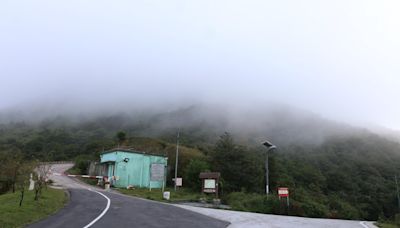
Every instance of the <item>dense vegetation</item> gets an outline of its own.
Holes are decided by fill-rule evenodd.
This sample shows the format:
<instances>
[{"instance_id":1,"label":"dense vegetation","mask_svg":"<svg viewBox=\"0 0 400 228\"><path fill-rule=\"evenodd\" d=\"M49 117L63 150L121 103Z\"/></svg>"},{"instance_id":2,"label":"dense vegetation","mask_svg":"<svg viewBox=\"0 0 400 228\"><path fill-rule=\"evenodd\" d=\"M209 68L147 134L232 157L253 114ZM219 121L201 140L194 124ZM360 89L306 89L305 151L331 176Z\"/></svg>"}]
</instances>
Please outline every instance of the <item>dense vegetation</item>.
<instances>
[{"instance_id":1,"label":"dense vegetation","mask_svg":"<svg viewBox=\"0 0 400 228\"><path fill-rule=\"evenodd\" d=\"M396 195L395 175L400 173L400 144L361 130L357 134L326 137L321 143L301 143L295 142L277 145L279 149L270 154L270 175L272 195L267 198L264 193L265 179L264 172L264 164L266 148L236 135L215 131L214 127L208 132L208 124L181 128L181 143L178 175L184 177L184 185L198 192L200 185L198 177L199 172L208 170L222 172L221 187L222 199L237 209L256 212L299 215L303 216L376 220L380 218L393 218L399 210ZM19 151L24 160L77 160L80 171L84 172L88 161L98 159L99 152L119 145L132 147L137 150L165 154L169 156L169 185L174 172L176 128L165 128L157 134L145 130L148 123L139 121L129 125L116 116L71 124L61 119L55 119L34 124L17 122L0 125L0 156L7 157L10 151ZM276 190L278 186L290 187L290 207L276 197ZM12 188L12 177L0 172L0 187L3 192Z\"/></svg>"},{"instance_id":2,"label":"dense vegetation","mask_svg":"<svg viewBox=\"0 0 400 228\"><path fill-rule=\"evenodd\" d=\"M237 202L244 202L239 207L244 210L255 210L261 212L286 213L304 216L355 219L368 219L373 220L391 217L398 212L398 208L396 195L395 176L400 166L399 145L373 135L348 138L335 138L327 141L319 146L307 147L292 146L280 149L272 155L273 161L271 171L272 189L282 186L288 187L291 191L291 204L289 211L281 205L286 202L276 203L276 207L258 205L266 198L257 194L250 197L240 197L230 196ZM278 200L272 197L271 201Z\"/></svg>"}]
</instances>

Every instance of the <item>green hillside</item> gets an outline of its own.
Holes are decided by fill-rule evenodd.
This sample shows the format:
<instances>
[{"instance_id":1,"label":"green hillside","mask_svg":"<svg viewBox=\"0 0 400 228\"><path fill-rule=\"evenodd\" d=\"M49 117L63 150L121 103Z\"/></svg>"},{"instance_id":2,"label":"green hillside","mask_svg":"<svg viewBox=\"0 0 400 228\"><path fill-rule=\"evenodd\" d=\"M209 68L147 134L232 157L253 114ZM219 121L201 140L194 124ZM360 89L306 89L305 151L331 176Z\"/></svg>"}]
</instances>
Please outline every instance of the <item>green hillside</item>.
<instances>
[{"instance_id":1,"label":"green hillside","mask_svg":"<svg viewBox=\"0 0 400 228\"><path fill-rule=\"evenodd\" d=\"M355 129L351 134L326 135L320 143L299 142L295 140L284 144L277 143L278 149L270 155L270 175L272 196L267 199L264 194L265 178L264 163L266 149L253 139L259 132L247 137L242 133L224 134L220 126L205 123L189 125L181 128L181 141L178 175L183 177L185 186L195 191L199 190L198 172L208 170L217 171L222 173L221 188L222 200L237 209L265 213L288 214L303 216L374 220L394 217L399 210L397 202L395 176L400 174L400 147L398 143L368 132ZM3 124L0 128L0 158L5 161L12 154L20 154L23 160L74 160L86 162L99 159L99 152L113 148L119 145L137 150L169 155L168 184L170 184L174 172L177 128L164 126L156 135L155 124L150 129L145 121L137 121L131 124L123 118L118 116L71 123L63 119L54 119L33 124L21 122ZM0 186L3 193L11 187L10 170L7 162L3 162L0 171ZM288 208L276 198L277 187L289 187L291 195L291 206ZM284 141L292 132L282 130L271 138L284 137L273 142ZM125 131L128 137L120 142L116 136L117 131Z\"/></svg>"}]
</instances>

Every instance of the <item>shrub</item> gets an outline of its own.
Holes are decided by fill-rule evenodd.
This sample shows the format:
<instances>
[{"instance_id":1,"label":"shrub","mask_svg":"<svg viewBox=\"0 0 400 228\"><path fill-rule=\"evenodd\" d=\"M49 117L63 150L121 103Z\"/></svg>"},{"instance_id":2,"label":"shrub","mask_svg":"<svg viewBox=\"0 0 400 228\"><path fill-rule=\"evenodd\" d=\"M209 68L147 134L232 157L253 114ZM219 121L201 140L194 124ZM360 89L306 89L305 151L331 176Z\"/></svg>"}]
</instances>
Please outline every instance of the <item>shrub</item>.
<instances>
[{"instance_id":1,"label":"shrub","mask_svg":"<svg viewBox=\"0 0 400 228\"><path fill-rule=\"evenodd\" d=\"M229 194L226 198L227 203L234 209L237 210L254 212L263 213L267 213L282 214L285 212L281 210L281 204L276 196L272 195L268 196L259 194L253 194L255 193L250 194L242 192L234 192Z\"/></svg>"},{"instance_id":2,"label":"shrub","mask_svg":"<svg viewBox=\"0 0 400 228\"><path fill-rule=\"evenodd\" d=\"M75 158L75 164L73 168L75 170L77 170L78 174L87 174L88 168L90 164L92 157L87 155L80 155Z\"/></svg>"},{"instance_id":3,"label":"shrub","mask_svg":"<svg viewBox=\"0 0 400 228\"><path fill-rule=\"evenodd\" d=\"M201 189L201 181L199 178L199 174L210 169L210 166L206 161L198 159L192 159L186 167L184 172L185 176L185 186L187 186L192 189L198 191Z\"/></svg>"}]
</instances>

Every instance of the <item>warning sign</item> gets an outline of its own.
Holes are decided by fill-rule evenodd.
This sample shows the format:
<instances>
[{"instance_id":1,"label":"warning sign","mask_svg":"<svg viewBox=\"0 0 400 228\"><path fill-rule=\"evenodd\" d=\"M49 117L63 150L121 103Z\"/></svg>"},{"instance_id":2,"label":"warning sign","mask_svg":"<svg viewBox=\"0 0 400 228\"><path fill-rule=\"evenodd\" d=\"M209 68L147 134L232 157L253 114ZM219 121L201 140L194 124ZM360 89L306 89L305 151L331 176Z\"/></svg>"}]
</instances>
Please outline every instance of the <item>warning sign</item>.
<instances>
[{"instance_id":1,"label":"warning sign","mask_svg":"<svg viewBox=\"0 0 400 228\"><path fill-rule=\"evenodd\" d=\"M289 192L288 188L278 188L278 196L281 197L287 197L289 196Z\"/></svg>"}]
</instances>

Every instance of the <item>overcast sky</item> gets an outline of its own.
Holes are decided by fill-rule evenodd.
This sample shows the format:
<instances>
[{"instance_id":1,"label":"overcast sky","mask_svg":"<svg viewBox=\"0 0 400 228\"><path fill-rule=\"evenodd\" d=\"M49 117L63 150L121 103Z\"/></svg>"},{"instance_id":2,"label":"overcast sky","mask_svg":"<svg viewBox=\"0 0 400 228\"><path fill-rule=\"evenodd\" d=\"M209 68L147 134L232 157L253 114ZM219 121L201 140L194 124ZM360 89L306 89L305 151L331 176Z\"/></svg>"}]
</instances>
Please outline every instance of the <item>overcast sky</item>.
<instances>
[{"instance_id":1,"label":"overcast sky","mask_svg":"<svg viewBox=\"0 0 400 228\"><path fill-rule=\"evenodd\" d=\"M266 101L281 102L313 111L331 119L353 123L374 123L400 130L400 1L377 0L293 1L233 1L204 0L194 1L157 1L47 0L0 0L0 108L5 109L17 105L47 101L67 101L71 103L90 103L103 104L124 100L155 104L200 101L239 103Z\"/></svg>"}]
</instances>

